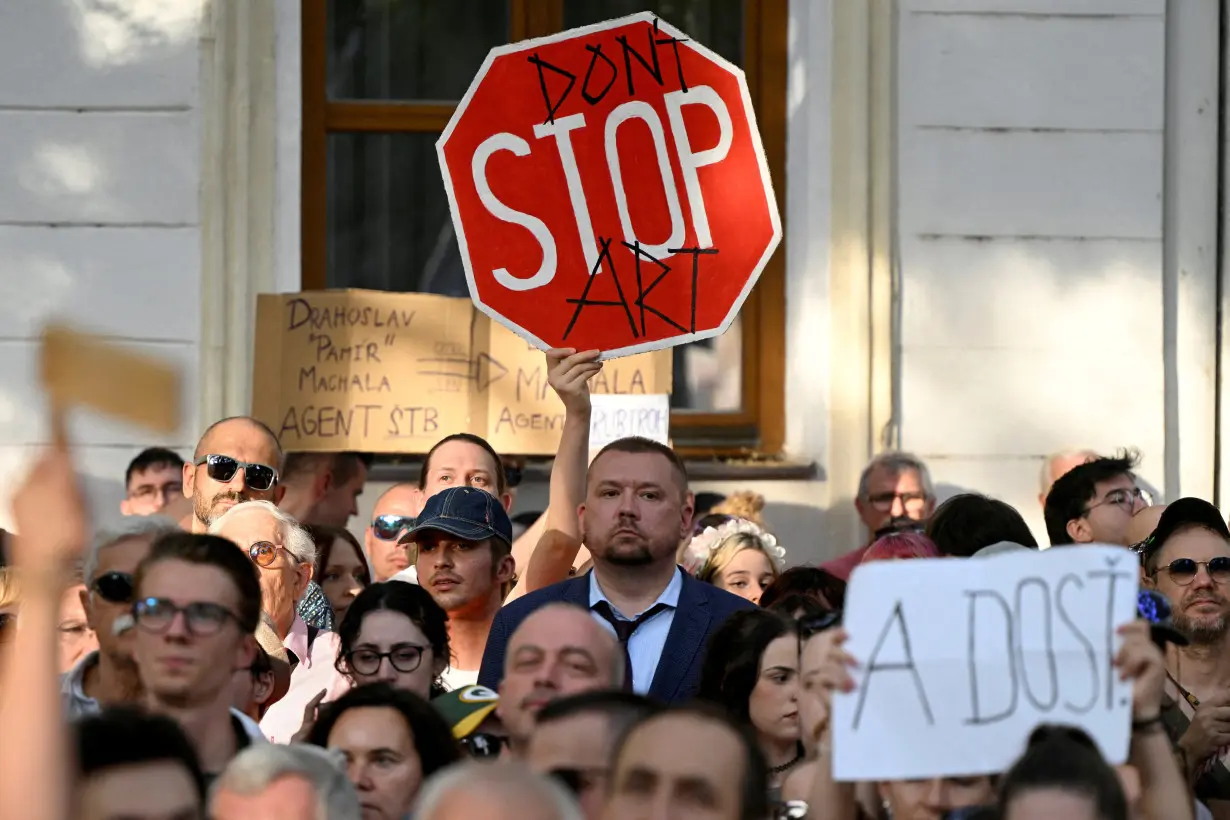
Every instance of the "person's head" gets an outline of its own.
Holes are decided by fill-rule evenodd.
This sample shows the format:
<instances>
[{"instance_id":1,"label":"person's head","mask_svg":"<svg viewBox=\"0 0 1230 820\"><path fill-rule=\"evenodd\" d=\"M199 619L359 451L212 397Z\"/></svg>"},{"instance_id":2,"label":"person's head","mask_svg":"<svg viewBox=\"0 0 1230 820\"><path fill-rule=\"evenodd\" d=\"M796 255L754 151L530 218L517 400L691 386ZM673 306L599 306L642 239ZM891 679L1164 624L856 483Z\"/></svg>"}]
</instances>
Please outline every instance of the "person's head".
<instances>
[{"instance_id":1,"label":"person's head","mask_svg":"<svg viewBox=\"0 0 1230 820\"><path fill-rule=\"evenodd\" d=\"M125 475L126 498L120 502L120 512L125 515L149 515L158 513L175 499L183 495L184 469L184 459L174 451L161 447L152 447L141 451L128 465Z\"/></svg>"},{"instance_id":2,"label":"person's head","mask_svg":"<svg viewBox=\"0 0 1230 820\"><path fill-rule=\"evenodd\" d=\"M950 498L938 507L927 524L925 534L933 543L941 555L952 557L969 557L984 547L1004 541L1037 548L1037 542L1019 512L1005 502L975 493L965 493Z\"/></svg>"},{"instance_id":3,"label":"person's head","mask_svg":"<svg viewBox=\"0 0 1230 820\"><path fill-rule=\"evenodd\" d=\"M282 503L288 508L292 506L303 523L339 528L345 528L350 518L358 513L357 500L365 485L370 458L355 452L333 453L314 453L292 452L285 455L280 481L285 488L286 495Z\"/></svg>"},{"instance_id":4,"label":"person's head","mask_svg":"<svg viewBox=\"0 0 1230 820\"><path fill-rule=\"evenodd\" d=\"M255 817L264 820L361 820L365 817L357 793L347 777L339 754L306 744L286 745L260 742L248 747L233 758L214 785L211 793L210 812L212 820L250 820Z\"/></svg>"},{"instance_id":5,"label":"person's head","mask_svg":"<svg viewBox=\"0 0 1230 820\"><path fill-rule=\"evenodd\" d=\"M401 536L411 527L422 509L424 501L423 494L417 485L410 483L400 483L392 486L378 498L372 512L372 518L365 530L365 545L374 581L387 581L411 565L410 544L400 542Z\"/></svg>"},{"instance_id":6,"label":"person's head","mask_svg":"<svg viewBox=\"0 0 1230 820\"><path fill-rule=\"evenodd\" d=\"M613 754L604 820L631 820L665 817L693 820L755 820L769 816L767 767L758 742L746 728L732 722L721 710L706 705L696 704L669 708L638 723L625 735Z\"/></svg>"},{"instance_id":7,"label":"person's head","mask_svg":"<svg viewBox=\"0 0 1230 820\"><path fill-rule=\"evenodd\" d=\"M684 463L669 447L647 439L634 437L616 440L602 449L589 465L586 497L579 509L584 541L596 565L607 564L629 567L674 563L681 541L691 535L693 504Z\"/></svg>"},{"instance_id":8,"label":"person's head","mask_svg":"<svg viewBox=\"0 0 1230 820\"><path fill-rule=\"evenodd\" d=\"M735 612L711 635L702 664L697 698L722 707L733 718L751 727L759 738L770 743L780 743L799 740L799 635L795 621L775 612L754 609Z\"/></svg>"},{"instance_id":9,"label":"person's head","mask_svg":"<svg viewBox=\"0 0 1230 820\"><path fill-rule=\"evenodd\" d=\"M296 604L305 591L314 571L316 549L311 537L294 519L268 501L248 501L234 505L215 520L208 529L210 533L228 539L240 548L243 554L259 571L262 607L271 617L283 636L288 632L296 614Z\"/></svg>"},{"instance_id":10,"label":"person's head","mask_svg":"<svg viewBox=\"0 0 1230 820\"><path fill-rule=\"evenodd\" d=\"M347 529L318 525L307 525L305 529L316 547L316 578L329 603L334 615L334 623L340 623L346 611L358 594L371 583L370 571L362 549L355 537Z\"/></svg>"},{"instance_id":11,"label":"person's head","mask_svg":"<svg viewBox=\"0 0 1230 820\"><path fill-rule=\"evenodd\" d=\"M471 486L485 491L497 498L506 511L511 509L512 497L509 492L503 463L494 449L484 438L468 433L456 433L443 438L434 445L423 460L418 486L426 499L446 488L461 486Z\"/></svg>"},{"instance_id":12,"label":"person's head","mask_svg":"<svg viewBox=\"0 0 1230 820\"><path fill-rule=\"evenodd\" d=\"M1023 755L1001 779L998 802L999 817L1005 820L1127 820L1130 816L1127 797L1116 771L1104 759L1095 744L1085 732L1077 728L1045 725L1033 730Z\"/></svg>"},{"instance_id":13,"label":"person's head","mask_svg":"<svg viewBox=\"0 0 1230 820\"><path fill-rule=\"evenodd\" d=\"M1194 498L1182 498L1168 505L1153 533L1144 542L1144 584L1157 590L1170 601L1174 625L1196 646L1215 646L1224 640L1230 625L1230 532L1218 509L1205 501Z\"/></svg>"},{"instance_id":14,"label":"person's head","mask_svg":"<svg viewBox=\"0 0 1230 820\"><path fill-rule=\"evenodd\" d=\"M415 526L403 538L414 545L419 582L451 617L479 616L486 617L501 606L504 585L512 579L515 571L515 562L511 555L512 527L505 510L492 494L482 489L468 486L446 487L428 498Z\"/></svg>"},{"instance_id":15,"label":"person's head","mask_svg":"<svg viewBox=\"0 0 1230 820\"><path fill-rule=\"evenodd\" d=\"M829 609L839 609L843 607L846 583L825 570L810 566L798 566L785 569L764 592L761 597L760 605L766 608L773 607L786 596L803 595L813 598Z\"/></svg>"},{"instance_id":16,"label":"person's head","mask_svg":"<svg viewBox=\"0 0 1230 820\"><path fill-rule=\"evenodd\" d=\"M323 707L308 736L308 743L341 752L344 756L348 777L358 792L365 817L395 820L408 816L424 780L440 770L460 760L461 753L448 725L426 699L405 690L378 683L352 689L337 700Z\"/></svg>"},{"instance_id":17,"label":"person's head","mask_svg":"<svg viewBox=\"0 0 1230 820\"><path fill-rule=\"evenodd\" d=\"M715 528L708 528L691 538L687 551L690 564L695 566L695 577L755 603L759 602L764 591L777 577L786 552L777 543L776 538L751 521L733 519Z\"/></svg>"},{"instance_id":18,"label":"person's head","mask_svg":"<svg viewBox=\"0 0 1230 820\"><path fill-rule=\"evenodd\" d=\"M261 719L269 707L288 692L291 669L286 650L269 617L263 612L255 634L257 649L253 662L249 668L235 671L232 680L232 707L257 721Z\"/></svg>"},{"instance_id":19,"label":"person's head","mask_svg":"<svg viewBox=\"0 0 1230 820\"><path fill-rule=\"evenodd\" d=\"M182 532L175 523L157 516L127 516L115 526L98 529L83 564L84 592L80 598L87 622L97 639L101 663L114 664L131 669L133 662L132 608L135 595L135 575L138 567L148 554L154 541L160 537Z\"/></svg>"},{"instance_id":20,"label":"person's head","mask_svg":"<svg viewBox=\"0 0 1230 820\"><path fill-rule=\"evenodd\" d=\"M763 513L766 502L764 495L750 491L739 491L719 500L706 510L709 514L726 516L752 522L761 528L766 529Z\"/></svg>"},{"instance_id":21,"label":"person's head","mask_svg":"<svg viewBox=\"0 0 1230 820\"><path fill-rule=\"evenodd\" d=\"M194 501L194 530L203 531L227 510L240 502L254 500L279 501L284 490L277 484L282 460L282 450L276 434L261 422L249 417L231 417L215 423L207 429L198 443L191 463L183 466L183 493Z\"/></svg>"},{"instance_id":22,"label":"person's head","mask_svg":"<svg viewBox=\"0 0 1230 820\"><path fill-rule=\"evenodd\" d=\"M1044 515L1048 536L1052 546L1077 543L1102 543L1127 546L1126 530L1133 515L1148 504L1136 482L1135 471L1139 458L1134 451L1123 451L1113 457L1100 457L1075 466L1055 481L1044 503Z\"/></svg>"},{"instance_id":23,"label":"person's head","mask_svg":"<svg viewBox=\"0 0 1230 820\"><path fill-rule=\"evenodd\" d=\"M203 817L205 806L205 781L195 748L176 721L168 717L151 715L131 707L115 707L77 721L72 726L76 749L77 775L72 794L72 816L81 820L113 820L117 818L136 820L196 820Z\"/></svg>"},{"instance_id":24,"label":"person's head","mask_svg":"<svg viewBox=\"0 0 1230 820\"><path fill-rule=\"evenodd\" d=\"M879 796L895 820L935 820L954 810L983 807L993 803L995 798L995 781L986 775L965 777L944 777L880 782L876 785Z\"/></svg>"},{"instance_id":25,"label":"person's head","mask_svg":"<svg viewBox=\"0 0 1230 820\"><path fill-rule=\"evenodd\" d=\"M515 747L521 747L532 731L537 713L550 702L561 697L594 690L623 687L625 659L614 637L596 623L590 612L574 604L554 603L540 608L527 617L510 636L506 650L504 676L499 687L500 703L497 711Z\"/></svg>"},{"instance_id":26,"label":"person's head","mask_svg":"<svg viewBox=\"0 0 1230 820\"><path fill-rule=\"evenodd\" d=\"M357 685L385 683L425 698L430 697L433 685L449 664L449 642L446 615L427 592L417 585L399 581L375 583L362 591L350 606L345 617L338 626L339 652L336 667Z\"/></svg>"},{"instance_id":27,"label":"person's head","mask_svg":"<svg viewBox=\"0 0 1230 820\"><path fill-rule=\"evenodd\" d=\"M901 532L883 536L874 542L863 556L860 563L868 563L876 561L939 557L939 552L936 546L927 536L917 533Z\"/></svg>"},{"instance_id":28,"label":"person's head","mask_svg":"<svg viewBox=\"0 0 1230 820\"><path fill-rule=\"evenodd\" d=\"M86 588L81 568L78 564L73 573L72 584L62 593L58 628L59 634L59 668L61 673L69 671L88 654L98 648L97 639L87 620L83 602L86 596Z\"/></svg>"},{"instance_id":29,"label":"person's head","mask_svg":"<svg viewBox=\"0 0 1230 820\"><path fill-rule=\"evenodd\" d=\"M160 537L138 567L135 578L135 654L143 686L160 704L194 706L212 702L224 694L229 702L234 671L251 667L257 650L254 634L260 619L260 588L254 565L231 542L217 536L179 532Z\"/></svg>"},{"instance_id":30,"label":"person's head","mask_svg":"<svg viewBox=\"0 0 1230 820\"><path fill-rule=\"evenodd\" d=\"M536 774L520 763L509 761L494 762L462 762L439 772L424 785L414 815L416 820L512 820L586 820L575 801L558 782Z\"/></svg>"},{"instance_id":31,"label":"person's head","mask_svg":"<svg viewBox=\"0 0 1230 820\"><path fill-rule=\"evenodd\" d=\"M1065 450L1053 454L1044 459L1041 467L1040 482L1039 504L1044 510L1047 496L1055 481L1069 472L1078 465L1097 459L1098 455L1090 450Z\"/></svg>"},{"instance_id":32,"label":"person's head","mask_svg":"<svg viewBox=\"0 0 1230 820\"><path fill-rule=\"evenodd\" d=\"M855 503L856 508L871 537L895 520L905 518L921 522L930 516L935 507L935 496L928 468L922 460L909 453L893 451L875 456L863 470Z\"/></svg>"},{"instance_id":33,"label":"person's head","mask_svg":"<svg viewBox=\"0 0 1230 820\"><path fill-rule=\"evenodd\" d=\"M633 725L665 707L645 696L623 691L600 690L567 697L552 702L540 711L525 752L525 759L529 766L541 774L554 776L567 784L576 795L588 820L599 820L605 795L611 757L617 740Z\"/></svg>"}]
</instances>

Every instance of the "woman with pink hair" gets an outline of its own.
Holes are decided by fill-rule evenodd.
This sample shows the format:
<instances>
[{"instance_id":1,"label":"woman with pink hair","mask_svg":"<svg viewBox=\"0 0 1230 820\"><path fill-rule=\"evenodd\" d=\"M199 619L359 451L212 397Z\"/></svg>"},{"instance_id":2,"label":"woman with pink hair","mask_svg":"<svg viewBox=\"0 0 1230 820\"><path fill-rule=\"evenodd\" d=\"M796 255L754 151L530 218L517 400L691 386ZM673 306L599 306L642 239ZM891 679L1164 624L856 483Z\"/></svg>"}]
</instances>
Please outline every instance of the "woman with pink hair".
<instances>
[{"instance_id":1,"label":"woman with pink hair","mask_svg":"<svg viewBox=\"0 0 1230 820\"><path fill-rule=\"evenodd\" d=\"M937 547L928 537L919 533L909 532L887 534L876 540L865 553L860 563L863 564L875 561L920 558L937 558L939 554Z\"/></svg>"}]
</instances>

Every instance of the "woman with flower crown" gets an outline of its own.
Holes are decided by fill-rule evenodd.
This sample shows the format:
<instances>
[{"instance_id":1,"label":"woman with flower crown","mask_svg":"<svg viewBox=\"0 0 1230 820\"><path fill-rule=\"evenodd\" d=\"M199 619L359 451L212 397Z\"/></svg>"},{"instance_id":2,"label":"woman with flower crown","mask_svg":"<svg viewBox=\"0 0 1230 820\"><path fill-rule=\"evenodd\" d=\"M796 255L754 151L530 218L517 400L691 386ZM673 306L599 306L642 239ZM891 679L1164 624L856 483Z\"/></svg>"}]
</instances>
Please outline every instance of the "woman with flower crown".
<instances>
[{"instance_id":1,"label":"woman with flower crown","mask_svg":"<svg viewBox=\"0 0 1230 820\"><path fill-rule=\"evenodd\" d=\"M742 519L733 518L715 527L708 527L693 537L683 553L682 562L684 568L698 579L709 583L757 604L765 588L776 578L784 563L785 550L777 544L775 537L753 522Z\"/></svg>"}]
</instances>

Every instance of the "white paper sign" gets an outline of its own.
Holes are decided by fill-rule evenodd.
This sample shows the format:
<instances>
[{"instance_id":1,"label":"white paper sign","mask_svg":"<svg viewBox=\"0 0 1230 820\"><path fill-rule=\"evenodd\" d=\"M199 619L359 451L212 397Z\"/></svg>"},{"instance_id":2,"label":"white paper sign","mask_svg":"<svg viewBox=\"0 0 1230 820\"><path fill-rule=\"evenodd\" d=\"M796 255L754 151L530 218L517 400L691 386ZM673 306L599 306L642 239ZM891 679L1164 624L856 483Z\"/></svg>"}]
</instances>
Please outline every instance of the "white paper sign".
<instances>
[{"instance_id":1,"label":"white paper sign","mask_svg":"<svg viewBox=\"0 0 1230 820\"><path fill-rule=\"evenodd\" d=\"M665 445L669 443L669 396L664 394L591 394L592 410L589 448L595 451L618 439L633 436L643 437Z\"/></svg>"},{"instance_id":2,"label":"white paper sign","mask_svg":"<svg viewBox=\"0 0 1230 820\"><path fill-rule=\"evenodd\" d=\"M855 691L833 695L834 774L837 780L887 780L987 774L1005 771L1020 755L1031 732L1041 723L1075 725L1088 731L1112 765L1126 761L1130 736L1131 682L1121 682L1111 662L1121 643L1115 629L1136 618L1137 562L1133 553L1118 547L1098 546L1009 553L988 558L885 561L858 567L848 587L843 621L849 636L845 648L860 664L853 671Z\"/></svg>"}]
</instances>

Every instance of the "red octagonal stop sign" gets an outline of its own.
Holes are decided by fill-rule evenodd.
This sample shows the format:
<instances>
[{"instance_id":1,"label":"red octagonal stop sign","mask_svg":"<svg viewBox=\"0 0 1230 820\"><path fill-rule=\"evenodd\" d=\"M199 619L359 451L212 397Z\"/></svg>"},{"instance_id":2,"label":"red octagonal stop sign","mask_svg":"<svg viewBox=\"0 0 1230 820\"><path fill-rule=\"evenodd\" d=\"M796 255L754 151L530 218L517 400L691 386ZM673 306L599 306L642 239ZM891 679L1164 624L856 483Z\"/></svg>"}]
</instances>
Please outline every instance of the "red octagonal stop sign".
<instances>
[{"instance_id":1,"label":"red octagonal stop sign","mask_svg":"<svg viewBox=\"0 0 1230 820\"><path fill-rule=\"evenodd\" d=\"M606 359L716 336L728 328L780 240L780 219L743 71L647 12L491 51L436 145L471 294L479 308L537 346L602 350Z\"/></svg>"}]
</instances>

